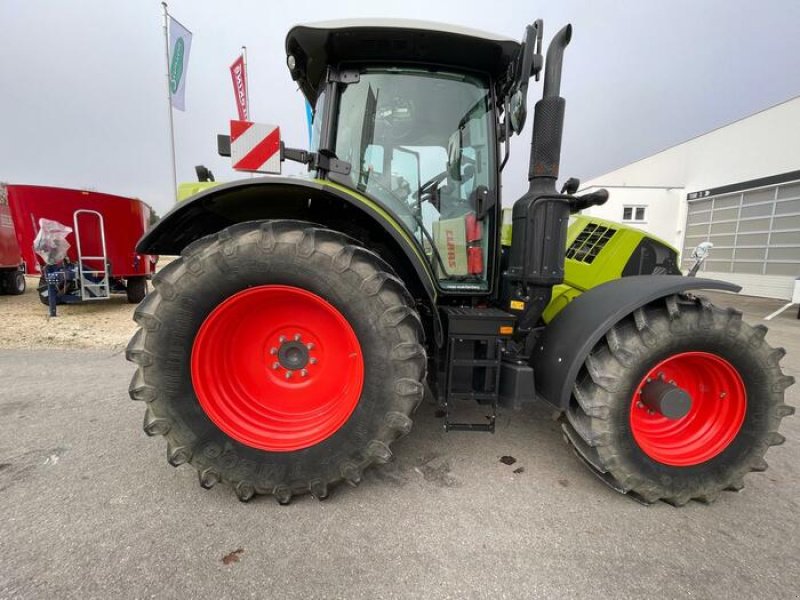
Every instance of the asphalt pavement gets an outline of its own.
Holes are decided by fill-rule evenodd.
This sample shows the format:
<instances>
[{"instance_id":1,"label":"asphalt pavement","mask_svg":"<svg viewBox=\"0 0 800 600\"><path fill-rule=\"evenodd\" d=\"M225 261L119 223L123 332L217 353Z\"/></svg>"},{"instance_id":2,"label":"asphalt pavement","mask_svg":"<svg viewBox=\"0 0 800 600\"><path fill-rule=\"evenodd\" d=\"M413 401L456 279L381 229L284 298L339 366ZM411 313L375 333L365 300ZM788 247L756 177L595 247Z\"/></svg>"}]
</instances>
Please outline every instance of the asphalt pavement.
<instances>
[{"instance_id":1,"label":"asphalt pavement","mask_svg":"<svg viewBox=\"0 0 800 600\"><path fill-rule=\"evenodd\" d=\"M782 431L788 442L768 452L769 471L748 475L744 491L724 494L714 505L644 506L607 488L578 462L563 442L550 412L544 408L501 413L496 434L444 432L431 404L420 407L412 434L395 445L396 462L369 473L359 488L339 487L324 503L305 496L284 507L267 497L242 504L226 486L203 491L192 468L167 465L163 439L146 437L141 428L143 406L128 399L127 388L132 369L119 351L75 350L1 350L0 365L0 598L410 598L798 598L800 569L800 418L786 418ZM788 348L783 369L800 380L800 324L793 310L770 322L769 342ZM741 299L751 323L770 312L774 303ZM799 384L788 390L790 404L800 405Z\"/></svg>"}]
</instances>

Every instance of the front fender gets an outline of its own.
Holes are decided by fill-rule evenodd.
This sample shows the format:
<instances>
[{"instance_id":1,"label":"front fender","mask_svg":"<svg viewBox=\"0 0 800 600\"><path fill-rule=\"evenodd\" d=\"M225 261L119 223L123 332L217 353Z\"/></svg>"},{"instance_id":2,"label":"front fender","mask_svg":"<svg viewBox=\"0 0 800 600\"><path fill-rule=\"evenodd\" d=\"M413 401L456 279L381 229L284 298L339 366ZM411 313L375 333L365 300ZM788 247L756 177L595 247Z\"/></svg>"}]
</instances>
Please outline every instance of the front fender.
<instances>
[{"instance_id":1,"label":"front fender","mask_svg":"<svg viewBox=\"0 0 800 600\"><path fill-rule=\"evenodd\" d=\"M727 282L689 277L664 275L647 275L626 277L608 282L586 291L566 306L547 327L536 345L531 361L535 375L536 389L538 396L562 411L568 407L574 383L581 367L594 346L612 326L637 309L655 300L688 290L713 289L738 292L742 287Z\"/></svg>"}]
</instances>

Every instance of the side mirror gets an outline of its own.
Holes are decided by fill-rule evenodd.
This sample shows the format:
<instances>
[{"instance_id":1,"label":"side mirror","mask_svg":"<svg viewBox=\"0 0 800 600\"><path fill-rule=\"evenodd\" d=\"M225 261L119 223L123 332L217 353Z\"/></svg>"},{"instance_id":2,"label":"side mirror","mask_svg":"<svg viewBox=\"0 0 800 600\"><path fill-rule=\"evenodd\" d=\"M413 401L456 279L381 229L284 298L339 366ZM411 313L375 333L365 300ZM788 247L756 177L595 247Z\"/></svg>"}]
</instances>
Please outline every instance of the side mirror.
<instances>
[{"instance_id":1,"label":"side mirror","mask_svg":"<svg viewBox=\"0 0 800 600\"><path fill-rule=\"evenodd\" d=\"M694 277L702 264L705 261L713 247L713 243L707 241L701 243L693 250L692 255L696 262L692 267L687 276Z\"/></svg>"},{"instance_id":2,"label":"side mirror","mask_svg":"<svg viewBox=\"0 0 800 600\"><path fill-rule=\"evenodd\" d=\"M513 133L520 134L525 124L527 114L526 99L527 89L523 90L517 90L512 96L509 102L509 108L510 126ZM524 87L527 88L527 83Z\"/></svg>"},{"instance_id":3,"label":"side mirror","mask_svg":"<svg viewBox=\"0 0 800 600\"><path fill-rule=\"evenodd\" d=\"M696 247L694 249L692 253L692 258L702 261L707 257L713 247L713 243L707 241L701 243Z\"/></svg>"},{"instance_id":4,"label":"side mirror","mask_svg":"<svg viewBox=\"0 0 800 600\"><path fill-rule=\"evenodd\" d=\"M543 21L540 19L527 26L524 39L521 46L520 54L516 62L513 87L513 92L509 101L509 109L510 129L518 135L524 127L527 114L527 95L528 83L531 76L535 76L537 80L543 65L543 59L541 53L541 45L543 29Z\"/></svg>"}]
</instances>

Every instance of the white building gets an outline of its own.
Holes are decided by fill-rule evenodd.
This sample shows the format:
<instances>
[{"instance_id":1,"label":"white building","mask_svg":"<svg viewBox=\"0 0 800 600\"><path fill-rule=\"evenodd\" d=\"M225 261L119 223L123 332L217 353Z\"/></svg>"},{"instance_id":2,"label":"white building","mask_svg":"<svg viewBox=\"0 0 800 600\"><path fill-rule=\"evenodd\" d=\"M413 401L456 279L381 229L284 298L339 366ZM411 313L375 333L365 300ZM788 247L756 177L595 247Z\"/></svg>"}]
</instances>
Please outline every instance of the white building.
<instances>
[{"instance_id":1,"label":"white building","mask_svg":"<svg viewBox=\"0 0 800 600\"><path fill-rule=\"evenodd\" d=\"M587 210L586 214L628 223L646 230L682 250L682 266L686 270L692 265L691 250L702 241L710 241L715 245L699 276L728 280L743 286L742 294L787 299L791 297L795 279L800 277L800 100L799 96L586 182L582 189L586 191L603 187L610 191L610 199L605 205Z\"/></svg>"}]
</instances>

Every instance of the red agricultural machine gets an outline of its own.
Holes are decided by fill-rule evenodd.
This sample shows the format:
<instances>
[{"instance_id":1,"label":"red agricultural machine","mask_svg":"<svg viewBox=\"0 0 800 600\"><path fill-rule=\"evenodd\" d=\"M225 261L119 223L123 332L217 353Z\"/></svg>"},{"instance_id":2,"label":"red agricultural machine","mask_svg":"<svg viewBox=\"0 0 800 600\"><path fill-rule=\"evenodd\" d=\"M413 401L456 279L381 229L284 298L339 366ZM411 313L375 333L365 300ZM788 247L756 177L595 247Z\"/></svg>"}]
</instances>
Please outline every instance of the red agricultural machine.
<instances>
[{"instance_id":1,"label":"red agricultural machine","mask_svg":"<svg viewBox=\"0 0 800 600\"><path fill-rule=\"evenodd\" d=\"M18 242L8 203L8 196L6 188L0 185L0 294L17 295L24 293L26 288L25 271L25 265Z\"/></svg>"},{"instance_id":2,"label":"red agricultural machine","mask_svg":"<svg viewBox=\"0 0 800 600\"><path fill-rule=\"evenodd\" d=\"M149 225L151 212L149 206L140 200L90 191L30 185L3 185L0 189L0 196L6 199L25 269L29 275L40 274L38 291L41 301L48 305L47 275L51 278L57 292L57 302L65 304L107 299L113 294L126 294L129 301L136 304L146 295L146 281L152 276L157 257L135 252L135 245ZM56 264L47 265L34 251L34 242L40 232L42 219L60 224L69 248Z\"/></svg>"},{"instance_id":3,"label":"red agricultural machine","mask_svg":"<svg viewBox=\"0 0 800 600\"><path fill-rule=\"evenodd\" d=\"M153 278L155 288L134 312L139 329L127 347L127 358L137 365L129 395L145 404L144 432L166 437L169 464L191 463L205 488L227 482L242 501L267 493L283 504L306 492L322 500L337 483L359 484L365 468L392 460L391 442L411 431L413 414L428 385L442 408L445 430L493 431L497 407L510 412L541 401L561 413L564 437L587 466L606 483L645 502L713 501L722 490L741 489L745 474L766 469L765 452L785 439L777 432L782 418L795 412L783 399L794 378L781 373L782 349L769 347L765 327L746 324L737 310L715 307L692 289L739 290L734 284L681 275L677 251L655 238L619 224L570 215L609 198L605 190L579 196L574 178L557 190L565 100L560 95L563 54L573 34L570 25L557 32L543 57L541 20L529 26L522 42L457 27L405 21L351 21L295 26L286 39L287 67L314 110L312 149L284 148L273 129L236 121L219 149L255 171L279 158L307 164L314 178L251 178L210 188L179 204L139 241L139 253L181 255ZM527 192L514 203L508 235L502 235L500 183L512 136L521 132L526 120L528 82L544 72L543 93L535 108ZM488 413L480 423L464 423L457 417L463 402L479 403Z\"/></svg>"}]
</instances>

